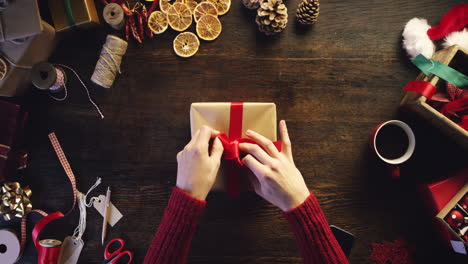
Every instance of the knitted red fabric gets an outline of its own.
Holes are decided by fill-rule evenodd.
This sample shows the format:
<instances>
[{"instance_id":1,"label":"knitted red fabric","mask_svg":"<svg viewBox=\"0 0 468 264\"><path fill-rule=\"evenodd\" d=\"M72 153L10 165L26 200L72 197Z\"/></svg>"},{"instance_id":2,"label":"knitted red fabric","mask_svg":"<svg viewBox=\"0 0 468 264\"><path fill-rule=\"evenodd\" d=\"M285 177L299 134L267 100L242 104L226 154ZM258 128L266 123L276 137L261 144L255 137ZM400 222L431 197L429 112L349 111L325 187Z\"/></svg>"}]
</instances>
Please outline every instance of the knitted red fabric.
<instances>
[{"instance_id":1,"label":"knitted red fabric","mask_svg":"<svg viewBox=\"0 0 468 264\"><path fill-rule=\"evenodd\" d=\"M191 196L179 188L175 187L170 198L162 220L150 246L144 261L145 264L177 264L186 263L187 257L189 251L191 240L195 231L200 216L206 206L206 202L195 198Z\"/></svg>"},{"instance_id":2,"label":"knitted red fabric","mask_svg":"<svg viewBox=\"0 0 468 264\"><path fill-rule=\"evenodd\" d=\"M284 214L292 229L301 252L304 259L304 264L332 264L330 263L339 264L348 263L347 259L331 230L323 212L320 207L315 195L311 193L309 197L299 206L291 210L284 213Z\"/></svg>"},{"instance_id":3,"label":"knitted red fabric","mask_svg":"<svg viewBox=\"0 0 468 264\"><path fill-rule=\"evenodd\" d=\"M145 264L181 264L186 263L191 241L201 214L207 202L196 199L189 195L179 188L175 187L172 194L160 225L149 248L144 261ZM314 195L312 193L303 204L283 214L291 225L295 235L306 264L312 264L349 263L340 246L336 240Z\"/></svg>"}]
</instances>

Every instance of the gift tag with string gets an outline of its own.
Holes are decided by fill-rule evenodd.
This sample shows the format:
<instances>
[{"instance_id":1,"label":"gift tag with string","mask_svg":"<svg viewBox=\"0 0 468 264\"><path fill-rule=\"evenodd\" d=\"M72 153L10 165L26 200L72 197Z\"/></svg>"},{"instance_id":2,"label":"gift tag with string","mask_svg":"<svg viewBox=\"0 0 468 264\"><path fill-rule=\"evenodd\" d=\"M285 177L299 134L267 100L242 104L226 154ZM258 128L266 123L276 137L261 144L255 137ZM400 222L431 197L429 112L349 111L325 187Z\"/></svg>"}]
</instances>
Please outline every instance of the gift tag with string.
<instances>
[{"instance_id":1,"label":"gift tag with string","mask_svg":"<svg viewBox=\"0 0 468 264\"><path fill-rule=\"evenodd\" d=\"M80 238L75 237L71 236L67 236L64 241L62 245L58 264L75 264L77 263L84 245L84 241Z\"/></svg>"},{"instance_id":2,"label":"gift tag with string","mask_svg":"<svg viewBox=\"0 0 468 264\"><path fill-rule=\"evenodd\" d=\"M108 223L113 227L123 216L119 210L110 202L109 204L109 208ZM99 195L98 197L94 197L93 201L94 199L93 205L96 210L102 215L100 216L104 216L105 212L105 204L106 196L104 195Z\"/></svg>"},{"instance_id":3,"label":"gift tag with string","mask_svg":"<svg viewBox=\"0 0 468 264\"><path fill-rule=\"evenodd\" d=\"M91 198L89 203L86 202L88 196L90 192L98 186L101 182L101 178L98 178L95 184L90 188L86 194L84 194L78 191L77 194L77 201L80 213L80 216L78 226L76 227L72 236L67 236L64 241L62 245L60 254L58 264L77 264L82 250L84 246L84 242L82 237L86 229L87 215L86 209L91 206L97 198L95 197Z\"/></svg>"}]
</instances>

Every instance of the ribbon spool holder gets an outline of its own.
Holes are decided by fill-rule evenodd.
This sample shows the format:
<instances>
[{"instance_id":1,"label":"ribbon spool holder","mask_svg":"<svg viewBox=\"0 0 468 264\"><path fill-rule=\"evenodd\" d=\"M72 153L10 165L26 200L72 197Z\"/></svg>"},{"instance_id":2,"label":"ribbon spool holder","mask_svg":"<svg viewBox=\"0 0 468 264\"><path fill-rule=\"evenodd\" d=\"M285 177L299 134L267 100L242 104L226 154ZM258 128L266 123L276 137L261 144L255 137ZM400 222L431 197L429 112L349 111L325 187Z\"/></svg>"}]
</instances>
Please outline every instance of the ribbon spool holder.
<instances>
[{"instance_id":1,"label":"ribbon spool holder","mask_svg":"<svg viewBox=\"0 0 468 264\"><path fill-rule=\"evenodd\" d=\"M15 263L20 256L21 251L20 242L18 238L18 237L14 231L7 229L1 229L0 232L0 263L5 264L11 264Z\"/></svg>"},{"instance_id":2,"label":"ribbon spool holder","mask_svg":"<svg viewBox=\"0 0 468 264\"><path fill-rule=\"evenodd\" d=\"M103 17L107 24L113 28L113 29L118 30L122 29L125 23L124 14L123 9L118 4L114 3L108 3L104 8L103 13Z\"/></svg>"},{"instance_id":3,"label":"ribbon spool holder","mask_svg":"<svg viewBox=\"0 0 468 264\"><path fill-rule=\"evenodd\" d=\"M47 62L42 62L33 66L31 73L31 77L33 85L38 89L46 91L57 92L64 90L65 86L64 86L67 82L67 77L63 69L59 66L55 67L51 64Z\"/></svg>"}]
</instances>

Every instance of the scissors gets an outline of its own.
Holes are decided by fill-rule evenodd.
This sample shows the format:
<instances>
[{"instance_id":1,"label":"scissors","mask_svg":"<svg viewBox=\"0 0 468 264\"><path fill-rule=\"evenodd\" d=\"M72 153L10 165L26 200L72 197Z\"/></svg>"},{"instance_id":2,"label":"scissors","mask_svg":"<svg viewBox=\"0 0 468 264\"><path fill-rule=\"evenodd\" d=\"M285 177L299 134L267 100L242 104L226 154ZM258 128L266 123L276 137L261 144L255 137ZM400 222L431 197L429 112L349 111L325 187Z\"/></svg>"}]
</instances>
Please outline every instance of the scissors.
<instances>
[{"instance_id":1,"label":"scissors","mask_svg":"<svg viewBox=\"0 0 468 264\"><path fill-rule=\"evenodd\" d=\"M105 248L104 253L104 258L103 264L116 264L118 260L125 256L126 255L128 255L129 259L127 263L128 264L132 263L133 256L132 252L131 252L127 250L123 250L125 243L123 239L119 238L115 238L108 242L108 243ZM116 244L115 243L119 244L119 246L115 251L111 252L110 253L109 248L112 244Z\"/></svg>"}]
</instances>

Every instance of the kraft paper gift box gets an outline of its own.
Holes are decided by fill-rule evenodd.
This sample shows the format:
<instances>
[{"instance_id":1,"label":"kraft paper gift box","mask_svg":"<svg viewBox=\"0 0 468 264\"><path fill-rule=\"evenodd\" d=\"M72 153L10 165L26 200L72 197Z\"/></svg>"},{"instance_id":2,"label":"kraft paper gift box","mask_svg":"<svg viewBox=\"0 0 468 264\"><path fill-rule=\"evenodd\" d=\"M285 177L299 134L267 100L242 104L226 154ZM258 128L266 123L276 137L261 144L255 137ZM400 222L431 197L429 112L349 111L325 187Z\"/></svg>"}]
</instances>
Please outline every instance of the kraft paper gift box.
<instances>
[{"instance_id":1,"label":"kraft paper gift box","mask_svg":"<svg viewBox=\"0 0 468 264\"><path fill-rule=\"evenodd\" d=\"M12 62L23 67L15 67L6 60L5 61L7 65L7 72L3 79L0 82L0 96L5 96L9 97L22 95L32 86L30 76L30 69L24 67L30 67L39 62L47 60L55 47L55 32L54 28L42 20L42 27L43 29L41 33L27 38L21 43L6 42L0 43L0 52Z\"/></svg>"},{"instance_id":2,"label":"kraft paper gift box","mask_svg":"<svg viewBox=\"0 0 468 264\"><path fill-rule=\"evenodd\" d=\"M95 5L93 0L49 0L49 7L53 22L55 30L58 32L63 31L76 26L82 28L88 27L99 23L99 19Z\"/></svg>"},{"instance_id":3,"label":"kraft paper gift box","mask_svg":"<svg viewBox=\"0 0 468 264\"><path fill-rule=\"evenodd\" d=\"M38 6L36 0L16 0L12 1L10 0L5 7L0 13L0 42L15 41L25 38L37 35L43 30Z\"/></svg>"},{"instance_id":4,"label":"kraft paper gift box","mask_svg":"<svg viewBox=\"0 0 468 264\"><path fill-rule=\"evenodd\" d=\"M273 103L242 103L242 117L239 121L241 128L241 137L245 139L245 132L249 129L257 132L263 135L273 141L277 141L277 128L276 105ZM198 103L192 103L190 111L191 131L192 136L200 128L204 125L208 126L219 131L224 132L229 136L231 117L231 106L233 103L229 102L205 103L202 102ZM217 191L227 190L227 169L228 165L223 161L215 183L212 189ZM245 179L245 175L239 175L241 182L245 182L241 186L241 191L247 188Z\"/></svg>"}]
</instances>

